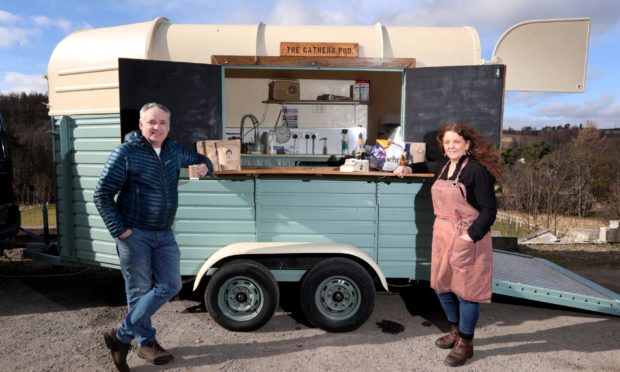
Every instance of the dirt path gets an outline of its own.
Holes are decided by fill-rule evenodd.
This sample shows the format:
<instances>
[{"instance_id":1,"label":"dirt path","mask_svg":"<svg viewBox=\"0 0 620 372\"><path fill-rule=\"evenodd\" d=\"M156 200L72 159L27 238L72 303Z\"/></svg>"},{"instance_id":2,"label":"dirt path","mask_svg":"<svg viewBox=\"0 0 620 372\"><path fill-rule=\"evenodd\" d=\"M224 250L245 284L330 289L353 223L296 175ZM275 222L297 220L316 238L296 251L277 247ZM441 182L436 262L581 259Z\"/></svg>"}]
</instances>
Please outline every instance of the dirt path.
<instances>
[{"instance_id":1,"label":"dirt path","mask_svg":"<svg viewBox=\"0 0 620 372\"><path fill-rule=\"evenodd\" d=\"M434 347L433 340L448 328L434 296L425 285L401 290L400 294L378 294L375 310L370 320L357 331L335 334L307 327L291 305L296 294L294 290L286 289L282 292L283 305L271 321L259 331L251 333L236 333L227 331L214 323L206 312L183 292L182 298L170 302L154 317L160 342L174 353L176 358L172 364L160 367L147 365L132 352L129 357L130 368L136 371L373 371L424 371L449 370L442 363L447 352ZM102 341L101 332L116 325L124 313L124 300L122 279L117 271L102 269L58 269L30 262L5 262L0 262L0 365L4 371L111 371L113 367ZM475 357L462 370L524 371L573 370L620 371L620 318L495 297L493 304L484 304L475 343ZM25 275L29 278L7 278Z\"/></svg>"}]
</instances>

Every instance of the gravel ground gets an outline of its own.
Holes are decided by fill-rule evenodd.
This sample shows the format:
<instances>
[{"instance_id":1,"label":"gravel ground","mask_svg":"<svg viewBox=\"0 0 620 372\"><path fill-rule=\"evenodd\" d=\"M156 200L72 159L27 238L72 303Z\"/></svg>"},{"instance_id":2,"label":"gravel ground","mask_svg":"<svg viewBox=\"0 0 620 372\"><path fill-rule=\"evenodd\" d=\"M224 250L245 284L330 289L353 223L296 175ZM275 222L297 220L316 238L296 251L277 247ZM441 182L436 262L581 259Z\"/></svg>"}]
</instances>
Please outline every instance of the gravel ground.
<instances>
[{"instance_id":1,"label":"gravel ground","mask_svg":"<svg viewBox=\"0 0 620 372\"><path fill-rule=\"evenodd\" d=\"M378 294L374 314L360 329L346 333L329 333L307 326L294 305L296 296L295 288L282 288L282 305L269 323L258 331L250 333L229 332L216 324L186 289L157 313L154 319L159 341L175 355L175 360L167 366L149 366L132 351L128 359L131 369L137 371L374 371L425 371L448 370L442 363L447 351L434 347L433 341L448 329L436 299L425 283L401 289L395 294ZM110 371L115 369L103 344L102 333L122 319L125 309L122 277L118 271L94 268L58 268L21 259L13 249L0 262L0 369L6 371ZM483 304L475 342L475 357L459 370L470 371L579 371L620 371L620 318L495 296L492 304ZM553 246L519 247L523 252L538 253L620 293L620 245L565 247Z\"/></svg>"}]
</instances>

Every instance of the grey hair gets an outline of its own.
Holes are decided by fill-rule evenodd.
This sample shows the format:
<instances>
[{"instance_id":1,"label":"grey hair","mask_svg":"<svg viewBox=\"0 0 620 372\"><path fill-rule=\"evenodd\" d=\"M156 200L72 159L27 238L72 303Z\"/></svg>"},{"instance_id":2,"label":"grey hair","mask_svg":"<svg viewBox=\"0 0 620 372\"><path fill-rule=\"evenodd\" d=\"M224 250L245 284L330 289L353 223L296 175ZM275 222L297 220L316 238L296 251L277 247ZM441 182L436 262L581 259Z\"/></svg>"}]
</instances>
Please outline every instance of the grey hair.
<instances>
[{"instance_id":1,"label":"grey hair","mask_svg":"<svg viewBox=\"0 0 620 372\"><path fill-rule=\"evenodd\" d=\"M144 104L140 110L140 120L144 118L145 112L154 107L156 107L160 109L165 112L168 116L169 121L171 117L171 113L169 109L165 106L161 104L153 102Z\"/></svg>"}]
</instances>

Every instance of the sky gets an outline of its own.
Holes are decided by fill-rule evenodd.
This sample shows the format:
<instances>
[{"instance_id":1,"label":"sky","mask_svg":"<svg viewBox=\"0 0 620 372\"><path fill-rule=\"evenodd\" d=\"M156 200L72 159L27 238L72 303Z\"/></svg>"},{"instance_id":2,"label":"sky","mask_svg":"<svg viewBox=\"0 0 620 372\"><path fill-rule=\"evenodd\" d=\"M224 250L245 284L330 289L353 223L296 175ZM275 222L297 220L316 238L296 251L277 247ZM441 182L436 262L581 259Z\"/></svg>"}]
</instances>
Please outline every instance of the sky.
<instances>
[{"instance_id":1,"label":"sky","mask_svg":"<svg viewBox=\"0 0 620 372\"><path fill-rule=\"evenodd\" d=\"M473 26L481 38L483 59L490 60L496 42L507 29L520 22L534 19L590 17L591 24L585 93L552 93L508 92L505 100L504 128L520 129L527 126L539 129L547 125L584 124L589 121L601 128L620 128L620 75L618 68L620 57L620 1L612 0L357 0L239 0L232 1L195 0L0 0L0 92L47 92L46 74L48 61L55 46L70 33L83 29L107 27L149 21L161 16L168 18L174 24L255 24L262 22L266 24L312 25L373 25L377 23L390 26Z\"/></svg>"}]
</instances>

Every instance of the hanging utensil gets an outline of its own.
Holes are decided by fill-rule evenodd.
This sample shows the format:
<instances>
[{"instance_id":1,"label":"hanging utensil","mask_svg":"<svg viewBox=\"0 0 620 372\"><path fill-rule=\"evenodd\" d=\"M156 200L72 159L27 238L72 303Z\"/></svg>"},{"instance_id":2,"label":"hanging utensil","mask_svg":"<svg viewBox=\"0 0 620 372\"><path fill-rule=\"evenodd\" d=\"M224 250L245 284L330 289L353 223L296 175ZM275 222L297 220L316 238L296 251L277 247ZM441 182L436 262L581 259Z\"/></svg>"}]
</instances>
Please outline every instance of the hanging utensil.
<instances>
[{"instance_id":1,"label":"hanging utensil","mask_svg":"<svg viewBox=\"0 0 620 372\"><path fill-rule=\"evenodd\" d=\"M283 106L279 113L275 123L274 128L275 141L280 144L283 144L289 141L291 137L291 132L287 122L287 110L285 106ZM280 117L284 117L283 118L284 123L278 127L278 124Z\"/></svg>"}]
</instances>

